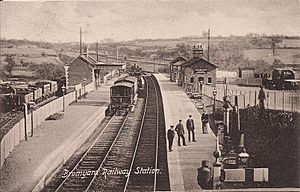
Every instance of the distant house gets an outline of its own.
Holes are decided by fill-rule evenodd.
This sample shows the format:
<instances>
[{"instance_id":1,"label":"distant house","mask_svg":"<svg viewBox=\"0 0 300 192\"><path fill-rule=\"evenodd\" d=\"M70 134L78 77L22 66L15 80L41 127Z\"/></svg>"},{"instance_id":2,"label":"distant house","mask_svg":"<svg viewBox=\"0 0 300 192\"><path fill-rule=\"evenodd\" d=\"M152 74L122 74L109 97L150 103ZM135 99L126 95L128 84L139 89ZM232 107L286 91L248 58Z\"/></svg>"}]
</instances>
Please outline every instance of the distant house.
<instances>
[{"instance_id":1,"label":"distant house","mask_svg":"<svg viewBox=\"0 0 300 192\"><path fill-rule=\"evenodd\" d=\"M125 69L126 65L125 63L107 63L100 61L98 61L91 56L88 52L88 46L85 53L81 54L67 65L66 68L66 78L67 86L74 86L82 83L85 81L86 84L93 82L95 83L95 87L97 87L103 80L104 75L115 69L119 70L124 69Z\"/></svg>"},{"instance_id":2,"label":"distant house","mask_svg":"<svg viewBox=\"0 0 300 192\"><path fill-rule=\"evenodd\" d=\"M239 78L254 78L255 76L255 69L251 67L246 67L244 68L239 68Z\"/></svg>"},{"instance_id":3,"label":"distant house","mask_svg":"<svg viewBox=\"0 0 300 192\"><path fill-rule=\"evenodd\" d=\"M237 72L233 71L219 70L217 70L216 73L216 83L223 84L232 82L237 81L235 80L239 77L238 76Z\"/></svg>"},{"instance_id":4,"label":"distant house","mask_svg":"<svg viewBox=\"0 0 300 192\"><path fill-rule=\"evenodd\" d=\"M182 78L180 76L181 72L181 64L182 64L187 61L187 59L181 56L178 56L178 57L171 61L170 64L170 81L173 82L179 82L177 81Z\"/></svg>"},{"instance_id":5,"label":"distant house","mask_svg":"<svg viewBox=\"0 0 300 192\"><path fill-rule=\"evenodd\" d=\"M181 69L181 85L186 89L193 92L200 92L201 87L202 85L206 85L215 86L216 84L216 73L218 66L207 61L203 56L203 50L202 46L193 46L193 58L185 62L180 65Z\"/></svg>"}]
</instances>

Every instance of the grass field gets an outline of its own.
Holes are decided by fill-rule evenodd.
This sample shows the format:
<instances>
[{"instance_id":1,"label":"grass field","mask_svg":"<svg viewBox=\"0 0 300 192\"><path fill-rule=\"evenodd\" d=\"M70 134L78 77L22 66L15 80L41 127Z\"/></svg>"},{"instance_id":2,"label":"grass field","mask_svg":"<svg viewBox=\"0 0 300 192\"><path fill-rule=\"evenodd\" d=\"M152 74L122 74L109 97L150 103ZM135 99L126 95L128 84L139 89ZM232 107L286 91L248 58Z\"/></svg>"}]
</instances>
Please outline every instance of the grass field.
<instances>
[{"instance_id":1,"label":"grass field","mask_svg":"<svg viewBox=\"0 0 300 192\"><path fill-rule=\"evenodd\" d=\"M300 40L292 39L285 39L278 45L281 47L286 47L284 46L289 47L298 47L299 49L300 45Z\"/></svg>"},{"instance_id":2,"label":"grass field","mask_svg":"<svg viewBox=\"0 0 300 192\"><path fill-rule=\"evenodd\" d=\"M207 44L207 39L169 39L171 40L165 39L167 40L161 39L163 40L152 40L140 42L139 42L135 45L142 46L167 46L172 48L176 47L177 44L182 44L182 43L191 45L192 46L200 44L205 45ZM218 44L223 39L212 39L211 42L211 44Z\"/></svg>"},{"instance_id":3,"label":"grass field","mask_svg":"<svg viewBox=\"0 0 300 192\"><path fill-rule=\"evenodd\" d=\"M23 46L23 47L4 48L1 48L1 55L16 55L20 56L24 55L29 56L33 56L40 55L40 57L42 53L45 53L46 55L55 56L58 54L53 50L51 49L47 49L35 47L27 47Z\"/></svg>"},{"instance_id":4,"label":"grass field","mask_svg":"<svg viewBox=\"0 0 300 192\"><path fill-rule=\"evenodd\" d=\"M262 59L269 63L273 63L274 59L278 59L284 63L287 64L300 63L300 49L277 49L276 52L275 57L273 57L273 54L271 49L250 49L252 50L248 50L244 51L244 57L249 59L252 60L257 60ZM294 56L297 55L298 55L298 57Z\"/></svg>"},{"instance_id":5,"label":"grass field","mask_svg":"<svg viewBox=\"0 0 300 192\"><path fill-rule=\"evenodd\" d=\"M170 48L176 47L177 44L182 43L191 45L191 46L200 44L205 45L207 45L207 39L203 38L199 39L170 39L152 40L139 42L135 45L144 46L165 46L172 47ZM279 47L296 47L300 48L300 40L294 39L284 39L279 45ZM211 44L217 44L222 41L226 41L225 40L224 38L212 38L211 40Z\"/></svg>"}]
</instances>

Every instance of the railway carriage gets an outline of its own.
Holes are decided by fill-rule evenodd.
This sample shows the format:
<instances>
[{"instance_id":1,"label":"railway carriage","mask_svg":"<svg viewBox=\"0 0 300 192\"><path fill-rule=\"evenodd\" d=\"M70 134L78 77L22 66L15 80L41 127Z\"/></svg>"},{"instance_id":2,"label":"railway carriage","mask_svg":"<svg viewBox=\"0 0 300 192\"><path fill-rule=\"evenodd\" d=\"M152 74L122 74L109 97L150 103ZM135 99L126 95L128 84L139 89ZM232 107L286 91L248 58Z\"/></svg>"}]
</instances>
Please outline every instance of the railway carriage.
<instances>
[{"instance_id":1,"label":"railway carriage","mask_svg":"<svg viewBox=\"0 0 300 192\"><path fill-rule=\"evenodd\" d=\"M111 88L111 107L113 111L127 109L125 110L130 109L134 99L134 86L132 83L126 82L121 82L114 84Z\"/></svg>"},{"instance_id":2,"label":"railway carriage","mask_svg":"<svg viewBox=\"0 0 300 192\"><path fill-rule=\"evenodd\" d=\"M138 79L136 77L132 76L128 76L120 78L113 83L115 84L125 82L133 84L133 90L135 94L137 94L138 86Z\"/></svg>"},{"instance_id":3,"label":"railway carriage","mask_svg":"<svg viewBox=\"0 0 300 192\"><path fill-rule=\"evenodd\" d=\"M108 110L106 114L110 114L110 115L124 111L125 112L127 112L134 106L137 99L137 95L139 87L138 88L139 83L138 78L131 76L128 76L120 78L119 79L115 81L113 86L110 89L110 105Z\"/></svg>"}]
</instances>

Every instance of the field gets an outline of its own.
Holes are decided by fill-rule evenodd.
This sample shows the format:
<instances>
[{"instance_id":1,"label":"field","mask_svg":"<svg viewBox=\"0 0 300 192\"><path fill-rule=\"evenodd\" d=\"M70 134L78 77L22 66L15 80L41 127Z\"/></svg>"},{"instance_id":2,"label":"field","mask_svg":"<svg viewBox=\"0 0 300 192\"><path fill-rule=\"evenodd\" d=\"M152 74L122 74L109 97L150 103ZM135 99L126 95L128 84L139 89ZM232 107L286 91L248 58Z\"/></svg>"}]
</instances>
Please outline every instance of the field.
<instances>
[{"instance_id":1,"label":"field","mask_svg":"<svg viewBox=\"0 0 300 192\"><path fill-rule=\"evenodd\" d=\"M207 39L202 39L202 38L200 39L165 39L157 40L141 41L136 43L137 46L166 46L171 48L175 48L177 44L180 44L185 43L183 44L188 44L191 46L192 46L200 44L205 45L207 44ZM216 44L225 39L221 39L215 38L211 40L211 44Z\"/></svg>"},{"instance_id":2,"label":"field","mask_svg":"<svg viewBox=\"0 0 300 192\"><path fill-rule=\"evenodd\" d=\"M63 63L58 59L57 54L54 50L35 47L25 46L17 46L19 47L7 48L1 48L0 62L1 61L2 63L5 59L7 54L8 55L13 55L13 59L14 59L17 65L19 64L22 59L24 63L31 63L35 64L50 63L57 65L62 65Z\"/></svg>"},{"instance_id":3,"label":"field","mask_svg":"<svg viewBox=\"0 0 300 192\"><path fill-rule=\"evenodd\" d=\"M290 39L285 39L278 45L281 47L296 47L300 48L300 40Z\"/></svg>"},{"instance_id":4,"label":"field","mask_svg":"<svg viewBox=\"0 0 300 192\"><path fill-rule=\"evenodd\" d=\"M46 49L42 48L27 46L17 46L19 47L7 48L1 48L1 55L9 55L26 56L42 56L42 53L45 53L45 55L50 56L56 56L57 54L54 50L50 49Z\"/></svg>"},{"instance_id":5,"label":"field","mask_svg":"<svg viewBox=\"0 0 300 192\"><path fill-rule=\"evenodd\" d=\"M257 60L262 59L269 63L273 63L274 59L278 59L284 63L285 64L295 64L293 63L299 64L300 62L300 49L276 49L275 56L274 58L273 56L272 49L252 49L244 51L244 57L249 59L252 60Z\"/></svg>"}]
</instances>

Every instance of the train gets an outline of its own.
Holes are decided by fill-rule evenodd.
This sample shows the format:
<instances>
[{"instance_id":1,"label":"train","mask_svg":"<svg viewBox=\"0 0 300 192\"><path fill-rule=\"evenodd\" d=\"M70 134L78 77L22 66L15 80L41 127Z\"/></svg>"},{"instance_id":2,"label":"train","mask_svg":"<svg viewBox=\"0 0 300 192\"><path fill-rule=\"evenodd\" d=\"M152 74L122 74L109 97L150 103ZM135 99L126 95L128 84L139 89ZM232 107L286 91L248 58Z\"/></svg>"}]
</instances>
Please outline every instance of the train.
<instances>
[{"instance_id":1,"label":"train","mask_svg":"<svg viewBox=\"0 0 300 192\"><path fill-rule=\"evenodd\" d=\"M275 90L295 90L300 89L300 80L296 79L296 75L294 70L285 68L276 68L271 71L271 73L258 74L257 73L255 78L249 78L251 77L245 78L238 78L237 81L237 85L242 86L262 86L268 89Z\"/></svg>"},{"instance_id":2,"label":"train","mask_svg":"<svg viewBox=\"0 0 300 192\"><path fill-rule=\"evenodd\" d=\"M110 104L106 112L106 115L114 115L114 114L118 115L123 113L127 113L135 104L136 103L139 91L143 86L143 81L141 77L139 77L127 75L127 76L119 78L114 83L110 88Z\"/></svg>"},{"instance_id":3,"label":"train","mask_svg":"<svg viewBox=\"0 0 300 192\"><path fill-rule=\"evenodd\" d=\"M18 109L22 108L23 104L26 103L32 102L39 103L44 100L50 97L55 96L56 96L59 91L57 87L61 87L58 83L57 81L43 80L39 81L33 82L32 83L18 82L5 82L1 84L0 85L0 112L6 112L10 111L14 109Z\"/></svg>"},{"instance_id":4,"label":"train","mask_svg":"<svg viewBox=\"0 0 300 192\"><path fill-rule=\"evenodd\" d=\"M291 69L284 69L280 68L282 69L276 69L272 71L271 77L270 79L267 75L263 76L262 81L263 86L264 86L269 89L284 90L292 90L299 89L300 87L300 80L297 80L296 78L295 71Z\"/></svg>"}]
</instances>

